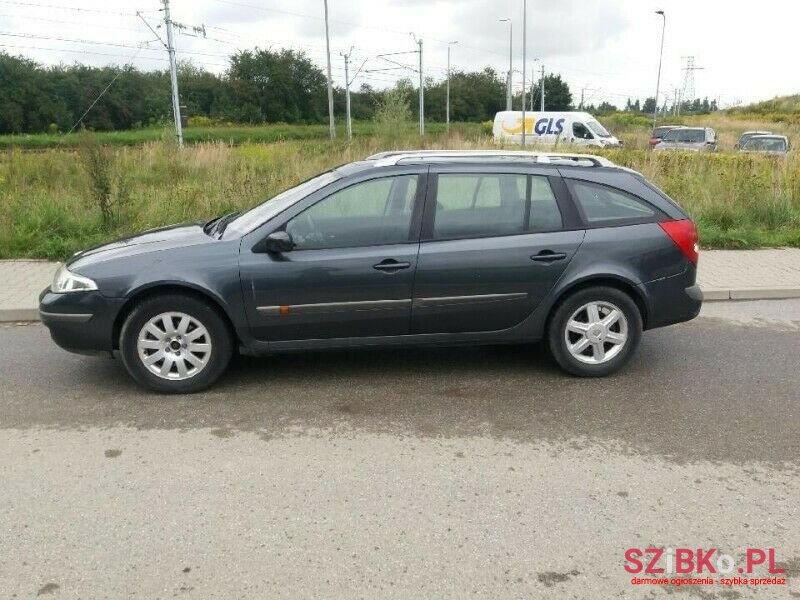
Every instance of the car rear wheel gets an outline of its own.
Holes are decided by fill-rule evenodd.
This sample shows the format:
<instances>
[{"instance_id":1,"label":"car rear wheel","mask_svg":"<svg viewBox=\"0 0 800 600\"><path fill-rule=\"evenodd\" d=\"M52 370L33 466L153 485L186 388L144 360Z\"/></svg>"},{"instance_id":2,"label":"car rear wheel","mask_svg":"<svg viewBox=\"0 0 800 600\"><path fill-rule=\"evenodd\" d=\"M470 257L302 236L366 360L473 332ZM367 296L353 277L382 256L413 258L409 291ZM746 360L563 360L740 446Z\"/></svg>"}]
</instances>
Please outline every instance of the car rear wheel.
<instances>
[{"instance_id":1,"label":"car rear wheel","mask_svg":"<svg viewBox=\"0 0 800 600\"><path fill-rule=\"evenodd\" d=\"M200 299L189 296L171 294L147 299L133 309L122 327L120 342L121 357L127 370L138 383L154 391L165 393L188 393L200 391L212 385L223 373L231 357L232 351L232 337L226 323L212 305Z\"/></svg>"},{"instance_id":2,"label":"car rear wheel","mask_svg":"<svg viewBox=\"0 0 800 600\"><path fill-rule=\"evenodd\" d=\"M629 360L639 343L643 326L640 311L631 297L616 288L598 286L580 290L568 297L558 307L552 317L548 332L549 349L560 367L571 374L584 377L608 375L617 371Z\"/></svg>"}]
</instances>

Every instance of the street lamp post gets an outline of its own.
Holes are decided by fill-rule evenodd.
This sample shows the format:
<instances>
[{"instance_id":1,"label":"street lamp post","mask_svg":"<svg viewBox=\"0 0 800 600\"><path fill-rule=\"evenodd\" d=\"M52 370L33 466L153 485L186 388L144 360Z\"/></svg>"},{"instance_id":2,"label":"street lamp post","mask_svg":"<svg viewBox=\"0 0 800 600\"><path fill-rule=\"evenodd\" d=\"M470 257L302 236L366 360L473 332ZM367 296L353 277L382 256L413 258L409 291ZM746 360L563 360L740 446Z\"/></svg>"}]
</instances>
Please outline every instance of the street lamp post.
<instances>
[{"instance_id":1,"label":"street lamp post","mask_svg":"<svg viewBox=\"0 0 800 600\"><path fill-rule=\"evenodd\" d=\"M333 93L331 69L330 44L328 8L328 1L324 0L325 31L326 41L327 69L327 83L328 101L329 123L329 134L331 139L335 139L336 135L333 106Z\"/></svg>"},{"instance_id":2,"label":"street lamp post","mask_svg":"<svg viewBox=\"0 0 800 600\"><path fill-rule=\"evenodd\" d=\"M512 108L512 97L513 99L512 89L513 53L513 21L509 18L503 18L498 20L501 22L508 22L509 26L509 67L507 77L507 87L506 110L511 112Z\"/></svg>"},{"instance_id":3,"label":"street lamp post","mask_svg":"<svg viewBox=\"0 0 800 600\"><path fill-rule=\"evenodd\" d=\"M451 74L450 62L451 46L459 43L457 41L448 42L447 49L447 74L446 97L446 128L448 132L450 128L450 72Z\"/></svg>"},{"instance_id":4,"label":"street lamp post","mask_svg":"<svg viewBox=\"0 0 800 600\"><path fill-rule=\"evenodd\" d=\"M656 127L658 110L658 99L660 91L660 80L662 63L664 42L665 26L666 19L664 10L659 10L654 12L662 17L662 30L657 79L657 82L654 106L653 121L653 130Z\"/></svg>"}]
</instances>

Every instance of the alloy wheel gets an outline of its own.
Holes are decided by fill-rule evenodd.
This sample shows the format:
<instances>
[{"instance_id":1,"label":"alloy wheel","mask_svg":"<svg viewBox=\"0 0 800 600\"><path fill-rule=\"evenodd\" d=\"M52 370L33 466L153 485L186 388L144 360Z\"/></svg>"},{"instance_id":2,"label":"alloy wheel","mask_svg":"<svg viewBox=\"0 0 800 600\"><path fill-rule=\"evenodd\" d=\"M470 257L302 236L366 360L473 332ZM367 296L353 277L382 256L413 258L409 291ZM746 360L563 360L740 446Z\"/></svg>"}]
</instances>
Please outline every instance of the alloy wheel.
<instances>
[{"instance_id":1,"label":"alloy wheel","mask_svg":"<svg viewBox=\"0 0 800 600\"><path fill-rule=\"evenodd\" d=\"M206 367L211 356L212 348L212 341L207 329L198 319L181 312L165 312L152 317L142 328L137 337L137 353L143 365L151 372L161 378L176 381L184 380L194 377Z\"/></svg>"},{"instance_id":2,"label":"alloy wheel","mask_svg":"<svg viewBox=\"0 0 800 600\"><path fill-rule=\"evenodd\" d=\"M628 322L622 310L612 303L605 301L592 301L578 308L567 321L564 332L564 337L567 349L573 358L583 363L595 365L606 363L618 355L624 348L628 339Z\"/></svg>"}]
</instances>

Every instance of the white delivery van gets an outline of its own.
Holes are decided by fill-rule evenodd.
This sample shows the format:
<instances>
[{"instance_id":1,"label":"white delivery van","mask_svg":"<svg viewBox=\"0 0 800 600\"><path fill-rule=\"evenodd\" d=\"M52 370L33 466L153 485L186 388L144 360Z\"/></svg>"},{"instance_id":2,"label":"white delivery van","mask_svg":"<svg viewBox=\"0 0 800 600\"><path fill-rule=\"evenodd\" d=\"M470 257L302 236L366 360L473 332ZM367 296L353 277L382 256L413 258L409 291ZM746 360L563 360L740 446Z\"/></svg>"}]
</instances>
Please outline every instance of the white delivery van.
<instances>
[{"instance_id":1,"label":"white delivery van","mask_svg":"<svg viewBox=\"0 0 800 600\"><path fill-rule=\"evenodd\" d=\"M546 145L551 146L565 144L600 147L621 146L621 142L607 131L592 115L586 112L546 112L525 112L525 145ZM522 111L503 111L496 114L493 127L493 135L495 143L522 144Z\"/></svg>"}]
</instances>

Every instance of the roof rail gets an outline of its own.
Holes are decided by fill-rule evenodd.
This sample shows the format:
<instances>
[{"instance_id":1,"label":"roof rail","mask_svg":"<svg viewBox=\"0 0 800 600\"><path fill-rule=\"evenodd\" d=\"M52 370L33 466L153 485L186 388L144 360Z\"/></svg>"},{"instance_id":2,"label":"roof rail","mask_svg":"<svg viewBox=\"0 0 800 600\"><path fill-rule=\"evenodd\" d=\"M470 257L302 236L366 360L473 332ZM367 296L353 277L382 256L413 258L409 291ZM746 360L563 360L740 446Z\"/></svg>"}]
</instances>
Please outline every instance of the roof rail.
<instances>
[{"instance_id":1,"label":"roof rail","mask_svg":"<svg viewBox=\"0 0 800 600\"><path fill-rule=\"evenodd\" d=\"M571 153L491 150L414 150L410 151L392 151L377 153L366 159L376 161L376 166L391 166L411 162L441 162L489 159L532 162L544 164L557 164L563 166L618 167L615 163L603 157L589 154Z\"/></svg>"}]
</instances>

